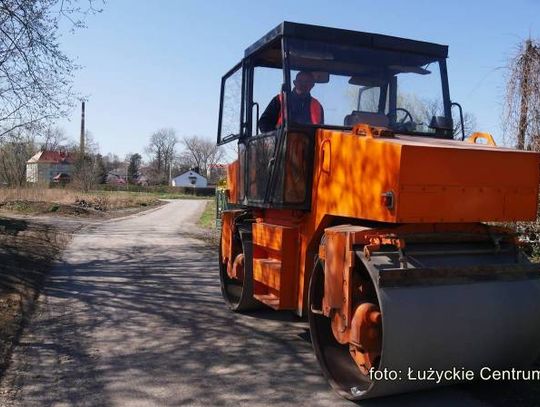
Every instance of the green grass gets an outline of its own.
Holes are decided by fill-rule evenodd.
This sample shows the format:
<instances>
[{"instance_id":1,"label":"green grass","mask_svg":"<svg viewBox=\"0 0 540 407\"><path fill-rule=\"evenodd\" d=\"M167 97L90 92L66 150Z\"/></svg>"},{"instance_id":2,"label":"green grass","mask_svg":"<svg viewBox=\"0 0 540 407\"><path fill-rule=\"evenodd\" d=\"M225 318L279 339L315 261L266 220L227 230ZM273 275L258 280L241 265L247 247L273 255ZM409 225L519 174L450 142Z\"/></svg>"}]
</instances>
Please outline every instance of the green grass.
<instances>
[{"instance_id":1,"label":"green grass","mask_svg":"<svg viewBox=\"0 0 540 407\"><path fill-rule=\"evenodd\" d=\"M205 209L200 218L198 222L198 225L206 229L216 229L216 203L215 199L210 199L212 200L208 200Z\"/></svg>"},{"instance_id":2,"label":"green grass","mask_svg":"<svg viewBox=\"0 0 540 407\"><path fill-rule=\"evenodd\" d=\"M57 204L52 204L49 208L49 212L56 212L59 210L60 206Z\"/></svg>"},{"instance_id":3,"label":"green grass","mask_svg":"<svg viewBox=\"0 0 540 407\"><path fill-rule=\"evenodd\" d=\"M118 192L120 192L123 194L137 196L144 196L153 197L157 199L197 199L202 200L211 199L211 197L205 196L200 196L191 194L179 193L162 192L154 191L133 191L125 190L110 191L94 190L93 193L101 194L106 195L113 195Z\"/></svg>"},{"instance_id":4,"label":"green grass","mask_svg":"<svg viewBox=\"0 0 540 407\"><path fill-rule=\"evenodd\" d=\"M146 193L154 195L158 198L161 199L193 199L206 200L212 198L210 197L200 196L188 194L176 193L164 193L144 192Z\"/></svg>"},{"instance_id":5,"label":"green grass","mask_svg":"<svg viewBox=\"0 0 540 407\"><path fill-rule=\"evenodd\" d=\"M10 205L6 205L6 207L15 212L31 214L33 211L32 205L26 202L21 202L17 201L15 202L14 202Z\"/></svg>"}]
</instances>

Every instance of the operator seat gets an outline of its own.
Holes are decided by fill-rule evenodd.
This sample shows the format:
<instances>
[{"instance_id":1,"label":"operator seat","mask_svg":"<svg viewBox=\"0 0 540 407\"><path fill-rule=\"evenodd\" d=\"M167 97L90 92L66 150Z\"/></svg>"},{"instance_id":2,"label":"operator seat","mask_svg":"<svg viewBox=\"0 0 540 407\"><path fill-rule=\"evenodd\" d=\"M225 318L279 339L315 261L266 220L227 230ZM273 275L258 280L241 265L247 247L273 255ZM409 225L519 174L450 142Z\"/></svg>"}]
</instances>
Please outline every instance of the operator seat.
<instances>
[{"instance_id":1,"label":"operator seat","mask_svg":"<svg viewBox=\"0 0 540 407\"><path fill-rule=\"evenodd\" d=\"M344 122L344 126L353 126L359 123L364 123L368 124L372 126L381 127L388 127L389 123L389 119L386 115L377 113L361 111L354 111L345 117Z\"/></svg>"}]
</instances>

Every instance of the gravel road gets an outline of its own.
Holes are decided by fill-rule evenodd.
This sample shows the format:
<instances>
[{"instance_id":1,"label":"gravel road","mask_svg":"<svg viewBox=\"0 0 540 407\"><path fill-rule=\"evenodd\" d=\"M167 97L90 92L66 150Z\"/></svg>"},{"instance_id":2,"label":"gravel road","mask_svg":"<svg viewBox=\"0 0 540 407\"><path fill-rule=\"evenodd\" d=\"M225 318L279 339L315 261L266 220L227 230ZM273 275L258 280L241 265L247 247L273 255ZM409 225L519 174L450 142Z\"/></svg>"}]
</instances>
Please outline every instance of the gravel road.
<instances>
[{"instance_id":1,"label":"gravel road","mask_svg":"<svg viewBox=\"0 0 540 407\"><path fill-rule=\"evenodd\" d=\"M277 313L265 311L247 315L233 314L226 309L220 295L215 251L191 236L204 205L203 200L172 201L160 208L126 218L87 226L77 233L64 254L63 262L53 270L33 317L13 355L13 361L0 387L0 403L4 406L169 406L189 405L266 406L272 405L347 406L352 404L334 395L320 373L308 339L307 324L287 312ZM362 403L366 406L444 405L484 405L459 386Z\"/></svg>"}]
</instances>

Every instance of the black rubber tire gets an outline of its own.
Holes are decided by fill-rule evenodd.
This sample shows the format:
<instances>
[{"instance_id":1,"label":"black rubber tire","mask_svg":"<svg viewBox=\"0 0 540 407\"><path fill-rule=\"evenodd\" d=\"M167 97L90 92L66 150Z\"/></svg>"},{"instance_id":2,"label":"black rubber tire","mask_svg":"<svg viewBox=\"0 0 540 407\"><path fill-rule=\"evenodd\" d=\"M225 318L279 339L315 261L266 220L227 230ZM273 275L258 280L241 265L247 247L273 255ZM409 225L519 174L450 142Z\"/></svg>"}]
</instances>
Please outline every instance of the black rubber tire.
<instances>
[{"instance_id":1,"label":"black rubber tire","mask_svg":"<svg viewBox=\"0 0 540 407\"><path fill-rule=\"evenodd\" d=\"M253 248L251 231L246 228L242 228L239 233L241 241L242 249L244 256L244 278L242 282L238 280L229 278L226 268L222 261L221 250L221 242L219 253L219 263L220 283L222 295L226 303L233 312L243 312L258 309L264 306L253 297L253 270L252 268L253 260L252 250Z\"/></svg>"}]
</instances>

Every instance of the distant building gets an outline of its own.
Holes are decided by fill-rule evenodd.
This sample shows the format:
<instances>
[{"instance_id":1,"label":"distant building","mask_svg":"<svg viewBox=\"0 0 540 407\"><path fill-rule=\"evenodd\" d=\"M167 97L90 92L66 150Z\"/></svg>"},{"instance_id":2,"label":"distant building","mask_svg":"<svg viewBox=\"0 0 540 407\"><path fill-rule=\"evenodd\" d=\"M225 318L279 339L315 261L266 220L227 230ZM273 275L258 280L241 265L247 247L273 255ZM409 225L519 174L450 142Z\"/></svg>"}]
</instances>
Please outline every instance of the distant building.
<instances>
[{"instance_id":1,"label":"distant building","mask_svg":"<svg viewBox=\"0 0 540 407\"><path fill-rule=\"evenodd\" d=\"M108 173L106 179L106 184L115 185L126 185L127 183L125 179L125 178L113 173Z\"/></svg>"},{"instance_id":2,"label":"distant building","mask_svg":"<svg viewBox=\"0 0 540 407\"><path fill-rule=\"evenodd\" d=\"M28 160L26 166L26 178L28 183L47 183L54 182L56 177L56 183L60 178L63 181L70 179L73 172L74 157L68 153L63 151L52 151L47 150L43 151L40 151Z\"/></svg>"},{"instance_id":3,"label":"distant building","mask_svg":"<svg viewBox=\"0 0 540 407\"><path fill-rule=\"evenodd\" d=\"M190 170L172 179L171 185L177 187L207 187L208 183L207 179L193 170Z\"/></svg>"},{"instance_id":4,"label":"distant building","mask_svg":"<svg viewBox=\"0 0 540 407\"><path fill-rule=\"evenodd\" d=\"M106 180L105 182L108 184L115 185L126 185L127 183L127 168L120 168L120 167L112 170L107 173Z\"/></svg>"}]
</instances>

